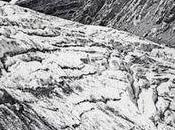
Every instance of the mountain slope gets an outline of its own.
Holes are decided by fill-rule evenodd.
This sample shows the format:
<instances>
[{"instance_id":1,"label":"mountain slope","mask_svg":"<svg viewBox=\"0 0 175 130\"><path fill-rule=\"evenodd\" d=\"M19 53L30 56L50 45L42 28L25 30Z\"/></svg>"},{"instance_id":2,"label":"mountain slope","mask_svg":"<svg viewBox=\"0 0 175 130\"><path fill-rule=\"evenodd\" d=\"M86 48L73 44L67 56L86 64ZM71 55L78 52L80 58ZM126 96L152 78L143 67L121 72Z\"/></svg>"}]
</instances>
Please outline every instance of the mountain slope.
<instances>
[{"instance_id":1,"label":"mountain slope","mask_svg":"<svg viewBox=\"0 0 175 130\"><path fill-rule=\"evenodd\" d=\"M118 29L124 30L133 33L137 35L142 36L159 43L167 45L171 47L175 47L175 1L173 0L87 0L89 1L83 0L76 0L72 1L68 0L18 0L14 3L24 7L27 7L44 13L53 15L87 24L92 24L112 27Z\"/></svg>"},{"instance_id":2,"label":"mountain slope","mask_svg":"<svg viewBox=\"0 0 175 130\"><path fill-rule=\"evenodd\" d=\"M175 50L138 37L129 33L109 28L82 24L43 14L0 1L0 129L7 130L59 130L61 129L70 130L74 129L79 130L131 130L174 130L175 126L175 70Z\"/></svg>"}]
</instances>

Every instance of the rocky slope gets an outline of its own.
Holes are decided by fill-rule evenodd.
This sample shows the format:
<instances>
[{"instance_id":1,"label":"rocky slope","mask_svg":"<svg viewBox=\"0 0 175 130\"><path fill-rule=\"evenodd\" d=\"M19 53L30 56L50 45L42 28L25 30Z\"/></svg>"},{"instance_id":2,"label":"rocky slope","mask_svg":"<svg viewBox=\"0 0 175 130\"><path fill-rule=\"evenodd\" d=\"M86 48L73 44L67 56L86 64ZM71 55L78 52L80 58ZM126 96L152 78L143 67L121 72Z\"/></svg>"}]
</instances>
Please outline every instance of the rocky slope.
<instances>
[{"instance_id":1,"label":"rocky slope","mask_svg":"<svg viewBox=\"0 0 175 130\"><path fill-rule=\"evenodd\" d=\"M0 1L0 129L3 130L96 130L175 130L175 49L166 47L138 37L126 32L120 31L110 28L82 24L43 14Z\"/></svg>"},{"instance_id":2,"label":"rocky slope","mask_svg":"<svg viewBox=\"0 0 175 130\"><path fill-rule=\"evenodd\" d=\"M76 21L87 24L92 24L112 27L118 29L124 30L133 33L137 35L142 36L154 41L173 47L175 46L175 0L87 0L72 0L74 1L68 0L11 0L11 3L14 3L24 7L26 7L45 13Z\"/></svg>"}]
</instances>

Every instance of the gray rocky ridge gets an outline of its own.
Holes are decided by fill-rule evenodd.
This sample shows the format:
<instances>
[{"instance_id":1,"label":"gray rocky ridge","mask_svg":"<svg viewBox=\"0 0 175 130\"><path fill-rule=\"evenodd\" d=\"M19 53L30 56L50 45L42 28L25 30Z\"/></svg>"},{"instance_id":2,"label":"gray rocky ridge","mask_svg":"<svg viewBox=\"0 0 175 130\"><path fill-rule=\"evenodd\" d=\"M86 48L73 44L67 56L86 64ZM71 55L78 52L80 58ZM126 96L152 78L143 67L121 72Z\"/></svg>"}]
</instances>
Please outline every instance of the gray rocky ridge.
<instances>
[{"instance_id":1,"label":"gray rocky ridge","mask_svg":"<svg viewBox=\"0 0 175 130\"><path fill-rule=\"evenodd\" d=\"M6 2L0 1L0 130L175 130L175 49L155 43L123 31L119 31L111 28L90 25L86 25L47 15L14 5Z\"/></svg>"},{"instance_id":2,"label":"gray rocky ridge","mask_svg":"<svg viewBox=\"0 0 175 130\"><path fill-rule=\"evenodd\" d=\"M106 26L114 28L121 30L127 31L140 36L145 37L155 42L167 45L171 47L175 47L175 0L7 0L12 3L38 11L43 13L52 15L87 24Z\"/></svg>"}]
</instances>

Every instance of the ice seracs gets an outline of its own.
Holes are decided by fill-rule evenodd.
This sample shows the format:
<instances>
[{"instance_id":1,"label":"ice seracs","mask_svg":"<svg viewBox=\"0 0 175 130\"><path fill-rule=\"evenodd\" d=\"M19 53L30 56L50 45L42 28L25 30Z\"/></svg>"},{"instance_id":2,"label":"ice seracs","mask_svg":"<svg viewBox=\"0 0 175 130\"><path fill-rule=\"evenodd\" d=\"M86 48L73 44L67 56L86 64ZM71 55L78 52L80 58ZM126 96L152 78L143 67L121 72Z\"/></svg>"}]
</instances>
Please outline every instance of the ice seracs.
<instances>
[{"instance_id":1,"label":"ice seracs","mask_svg":"<svg viewBox=\"0 0 175 130\"><path fill-rule=\"evenodd\" d=\"M43 14L0 1L1 9L3 13L0 17L0 113L0 129L9 130L58 130L63 129L68 130L72 129L83 130L112 130L116 129L125 130L131 130L129 129L139 130L143 129L148 130L159 130L166 129L174 130L174 106L175 92L174 49L146 40L140 38L123 31L119 31L111 28L96 26L85 25L55 17ZM158 58L155 54L160 52Z\"/></svg>"}]
</instances>

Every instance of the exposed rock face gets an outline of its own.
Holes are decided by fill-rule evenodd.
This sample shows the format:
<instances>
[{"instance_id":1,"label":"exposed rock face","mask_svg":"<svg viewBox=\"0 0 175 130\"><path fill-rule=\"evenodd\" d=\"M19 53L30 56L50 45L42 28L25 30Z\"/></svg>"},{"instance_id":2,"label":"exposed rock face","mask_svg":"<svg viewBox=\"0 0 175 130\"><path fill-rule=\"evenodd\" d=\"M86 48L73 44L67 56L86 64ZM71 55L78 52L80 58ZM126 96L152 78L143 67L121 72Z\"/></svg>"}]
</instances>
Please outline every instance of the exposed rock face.
<instances>
[{"instance_id":1,"label":"exposed rock face","mask_svg":"<svg viewBox=\"0 0 175 130\"><path fill-rule=\"evenodd\" d=\"M87 24L93 24L97 25L108 26L119 29L123 30L128 31L137 35L145 37L156 42L163 43L174 48L175 44L175 1L173 0L72 0L74 1L68 0L15 0L18 2L13 2L21 6L30 8L38 11L68 19L76 21Z\"/></svg>"},{"instance_id":2,"label":"exposed rock face","mask_svg":"<svg viewBox=\"0 0 175 130\"><path fill-rule=\"evenodd\" d=\"M140 38L125 32L115 30L110 28L87 25L69 21L60 18L49 16L0 1L0 129L5 130L59 130L63 129L68 130L154 130L175 130L175 49L166 47Z\"/></svg>"}]
</instances>

